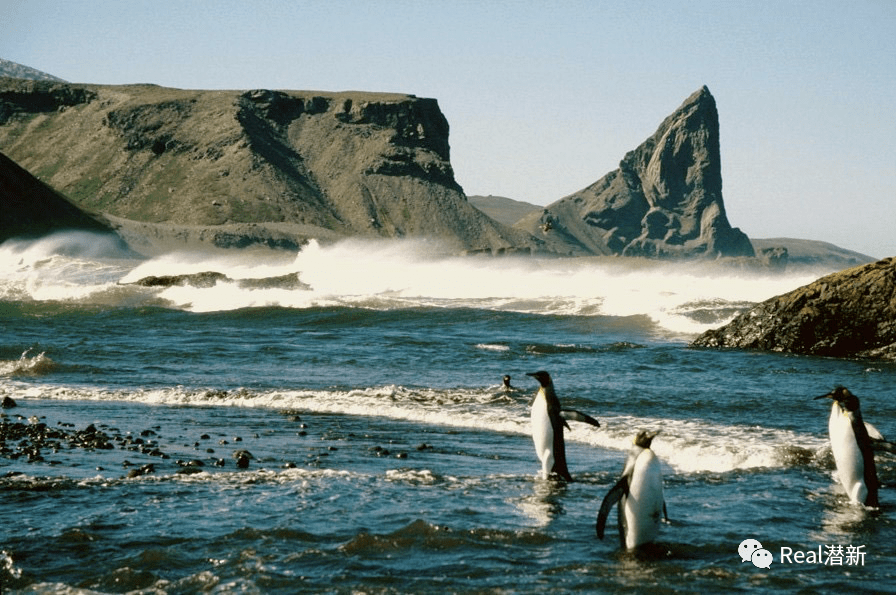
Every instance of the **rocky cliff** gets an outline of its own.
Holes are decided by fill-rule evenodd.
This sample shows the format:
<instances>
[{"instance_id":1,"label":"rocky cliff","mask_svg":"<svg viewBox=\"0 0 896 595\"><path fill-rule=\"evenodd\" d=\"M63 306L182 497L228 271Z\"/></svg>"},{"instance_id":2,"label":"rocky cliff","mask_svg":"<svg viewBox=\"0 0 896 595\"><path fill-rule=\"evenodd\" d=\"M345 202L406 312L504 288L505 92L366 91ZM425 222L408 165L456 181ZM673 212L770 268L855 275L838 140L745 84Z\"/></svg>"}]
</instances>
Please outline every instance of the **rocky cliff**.
<instances>
[{"instance_id":1,"label":"rocky cliff","mask_svg":"<svg viewBox=\"0 0 896 595\"><path fill-rule=\"evenodd\" d=\"M556 250L577 253L611 254L657 258L703 256L753 256L753 249L746 235L729 224L723 205L718 113L714 99L707 88L703 87L692 95L672 114L663 121L655 133L636 149L625 155L618 168L583 190L566 197L523 219L515 226L541 236Z\"/></svg>"},{"instance_id":2,"label":"rocky cliff","mask_svg":"<svg viewBox=\"0 0 896 595\"><path fill-rule=\"evenodd\" d=\"M693 342L692 346L758 349L837 357L868 357L896 360L896 256L829 275L787 294L769 299L737 317L724 327L706 332Z\"/></svg>"},{"instance_id":3,"label":"rocky cliff","mask_svg":"<svg viewBox=\"0 0 896 595\"><path fill-rule=\"evenodd\" d=\"M111 232L111 227L101 218L90 215L78 208L61 195L25 171L0 152L0 243L12 237L23 236L38 236L61 230L83 230L103 232Z\"/></svg>"},{"instance_id":4,"label":"rocky cliff","mask_svg":"<svg viewBox=\"0 0 896 595\"><path fill-rule=\"evenodd\" d=\"M0 78L0 149L27 170L84 208L126 220L183 226L243 226L240 233L253 233L245 224L279 224L300 227L304 236L428 237L445 241L451 247L470 251L543 250L544 242L524 232L497 223L469 205L454 177L449 158L448 125L435 100L395 94L264 91L189 91L146 85L117 86L83 85Z\"/></svg>"}]
</instances>

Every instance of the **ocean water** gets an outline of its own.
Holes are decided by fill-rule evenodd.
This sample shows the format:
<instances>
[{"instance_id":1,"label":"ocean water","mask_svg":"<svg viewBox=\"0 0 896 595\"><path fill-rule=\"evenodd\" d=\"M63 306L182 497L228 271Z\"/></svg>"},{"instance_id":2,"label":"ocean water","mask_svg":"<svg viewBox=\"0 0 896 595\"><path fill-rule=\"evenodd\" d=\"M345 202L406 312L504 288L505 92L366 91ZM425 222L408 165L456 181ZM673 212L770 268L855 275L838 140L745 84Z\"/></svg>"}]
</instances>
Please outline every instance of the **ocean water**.
<instances>
[{"instance_id":1,"label":"ocean water","mask_svg":"<svg viewBox=\"0 0 896 595\"><path fill-rule=\"evenodd\" d=\"M882 508L871 510L849 503L837 482L827 437L828 404L811 398L844 384L862 399L863 416L891 440L896 434L896 365L768 353L690 349L687 343L699 332L722 324L749 305L808 283L829 270L750 271L713 264L664 264L633 260L447 257L435 242L345 242L327 247L312 243L296 254L261 250L174 253L147 259L136 258L96 235L66 234L0 245L0 397L12 397L18 406L4 410L0 463L0 590L4 593L359 593L732 592L752 590L796 592L896 592L896 456L878 452ZM661 430L652 447L662 462L668 517L654 545L635 552L621 551L615 534L598 540L594 524L601 499L618 478L633 437L641 429ZM571 484L542 480L529 433L528 407L537 385L525 372L550 371L562 403L600 419L600 429L572 421L566 435ZM207 273L226 275L181 286L143 286L133 282L153 276ZM767 569L742 560L737 548L744 539L757 539L772 557ZM501 388L503 374L511 374L514 391Z\"/></svg>"}]
</instances>

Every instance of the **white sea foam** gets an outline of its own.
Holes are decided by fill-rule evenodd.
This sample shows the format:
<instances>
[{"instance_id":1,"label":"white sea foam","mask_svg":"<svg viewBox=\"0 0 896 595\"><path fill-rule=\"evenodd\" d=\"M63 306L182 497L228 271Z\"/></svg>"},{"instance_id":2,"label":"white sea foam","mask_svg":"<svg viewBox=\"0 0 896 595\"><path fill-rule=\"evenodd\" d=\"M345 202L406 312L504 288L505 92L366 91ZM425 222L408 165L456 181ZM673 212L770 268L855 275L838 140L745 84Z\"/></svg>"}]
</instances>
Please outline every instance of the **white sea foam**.
<instances>
[{"instance_id":1,"label":"white sea foam","mask_svg":"<svg viewBox=\"0 0 896 595\"><path fill-rule=\"evenodd\" d=\"M187 390L181 387L127 391L65 387L23 385L11 389L20 398L34 398L70 400L122 401L160 405L265 408L385 418L437 426L459 427L492 433L530 435L530 424L528 406L495 392L472 389L414 389L397 386L384 386L350 390L285 390L262 391L237 390L227 392ZM819 451L827 441L817 436L778 429L714 423L706 420L661 419L618 415L600 416L601 428L572 423L566 434L567 441L620 452L620 461L631 447L634 436L640 429L661 430L651 447L661 460L677 473L721 473L737 470L761 468L777 468L789 465L787 453L795 447L810 452ZM0 383L0 394L7 392Z\"/></svg>"},{"instance_id":2,"label":"white sea foam","mask_svg":"<svg viewBox=\"0 0 896 595\"><path fill-rule=\"evenodd\" d=\"M137 262L111 236L86 232L61 232L35 240L8 240L0 245L0 300L66 301L70 302L91 301L92 297L109 289Z\"/></svg>"},{"instance_id":3,"label":"white sea foam","mask_svg":"<svg viewBox=\"0 0 896 595\"><path fill-rule=\"evenodd\" d=\"M688 335L719 326L749 305L804 285L819 276L819 271L789 273L749 272L724 267L715 263L662 263L635 259L448 256L435 243L420 241L376 241L348 240L325 247L313 241L295 255L267 250L188 252L166 254L147 260L124 260L108 246L91 248L84 236L76 234L31 242L8 242L0 246L0 300L69 301L107 304L117 299L145 300L197 312L273 306L296 308L341 306L386 309L418 307L464 307L541 314L630 317L643 314L668 331ZM150 276L189 275L214 271L227 277L208 287L197 287L189 283L166 287L142 287L130 284ZM250 279L273 279L296 274L303 285L293 288L277 284L242 283Z\"/></svg>"},{"instance_id":4,"label":"white sea foam","mask_svg":"<svg viewBox=\"0 0 896 595\"><path fill-rule=\"evenodd\" d=\"M478 344L474 346L478 349L489 351L496 351L500 352L509 351L510 349L509 345L497 344Z\"/></svg>"}]
</instances>

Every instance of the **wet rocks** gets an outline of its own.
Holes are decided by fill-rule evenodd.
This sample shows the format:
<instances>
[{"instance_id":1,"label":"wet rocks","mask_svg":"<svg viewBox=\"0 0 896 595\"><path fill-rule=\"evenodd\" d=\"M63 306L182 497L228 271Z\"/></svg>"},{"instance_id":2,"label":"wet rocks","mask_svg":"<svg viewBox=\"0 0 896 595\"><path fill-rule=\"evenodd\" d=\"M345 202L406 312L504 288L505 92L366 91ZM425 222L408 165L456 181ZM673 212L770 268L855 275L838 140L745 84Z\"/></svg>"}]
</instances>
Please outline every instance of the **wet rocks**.
<instances>
[{"instance_id":1,"label":"wet rocks","mask_svg":"<svg viewBox=\"0 0 896 595\"><path fill-rule=\"evenodd\" d=\"M151 473L155 473L155 465L151 463L129 470L127 477L130 479L143 476Z\"/></svg>"},{"instance_id":2,"label":"wet rocks","mask_svg":"<svg viewBox=\"0 0 896 595\"><path fill-rule=\"evenodd\" d=\"M232 454L232 458L236 461L237 468L244 469L249 468L250 460L254 458L254 457L249 451L242 449L236 451Z\"/></svg>"},{"instance_id":3,"label":"wet rocks","mask_svg":"<svg viewBox=\"0 0 896 595\"><path fill-rule=\"evenodd\" d=\"M176 462L181 468L175 473L179 475L191 475L204 472L205 463L201 460L197 459L192 460L186 461L177 460Z\"/></svg>"},{"instance_id":4,"label":"wet rocks","mask_svg":"<svg viewBox=\"0 0 896 595\"><path fill-rule=\"evenodd\" d=\"M88 427L81 431L75 432L72 442L73 446L79 446L88 449L95 449L110 450L115 448L111 442L108 435L98 429L92 423Z\"/></svg>"},{"instance_id":5,"label":"wet rocks","mask_svg":"<svg viewBox=\"0 0 896 595\"><path fill-rule=\"evenodd\" d=\"M17 403L9 396L4 396L0 405L3 409L7 409L16 407Z\"/></svg>"},{"instance_id":6,"label":"wet rocks","mask_svg":"<svg viewBox=\"0 0 896 595\"><path fill-rule=\"evenodd\" d=\"M382 447L383 446L376 445L368 450L379 457L389 456L391 454L389 450Z\"/></svg>"},{"instance_id":7,"label":"wet rocks","mask_svg":"<svg viewBox=\"0 0 896 595\"><path fill-rule=\"evenodd\" d=\"M63 449L82 448L92 450L109 450L115 448L107 435L92 424L83 430L71 432L64 429L51 427L37 418L32 418L26 423L22 421L11 422L5 418L0 424L0 455L14 460L24 458L29 462L39 462L45 460L43 453L48 452L56 453Z\"/></svg>"},{"instance_id":8,"label":"wet rocks","mask_svg":"<svg viewBox=\"0 0 896 595\"><path fill-rule=\"evenodd\" d=\"M835 357L872 358L896 361L896 256L835 273L786 294L771 298L740 315L723 327L705 332L691 344L698 347L728 347L777 351Z\"/></svg>"},{"instance_id":9,"label":"wet rocks","mask_svg":"<svg viewBox=\"0 0 896 595\"><path fill-rule=\"evenodd\" d=\"M144 429L136 435L130 432L122 433L118 430L92 424L80 430L73 430L73 424L66 422L58 422L56 427L49 426L40 418L32 415L29 419L19 416L18 421L13 421L5 414L0 420L0 456L13 460L21 460L31 463L46 462L46 455L75 450L94 451L111 451L116 449L162 460L171 459L170 455L162 450L157 440L158 432L152 429ZM133 478L156 472L156 463L148 463L135 467L136 463L124 459L122 465L130 470L126 477ZM190 473L203 468L206 462L198 459L176 461L181 473ZM222 459L218 459L216 466L223 466ZM57 460L50 464L59 464Z\"/></svg>"},{"instance_id":10,"label":"wet rocks","mask_svg":"<svg viewBox=\"0 0 896 595\"><path fill-rule=\"evenodd\" d=\"M229 281L229 278L224 274L216 272L201 272L203 273L163 276L150 276L142 278L133 284L146 287L192 286L199 288L209 288L213 287L220 281Z\"/></svg>"},{"instance_id":11,"label":"wet rocks","mask_svg":"<svg viewBox=\"0 0 896 595\"><path fill-rule=\"evenodd\" d=\"M88 469L103 471L124 467L125 478L138 478L154 473L165 476L226 472L251 469L259 459L254 450L264 447L264 439L289 440L295 433L288 422L282 427L243 434L227 430L226 426L209 426L206 431L197 430L192 420L181 426L157 425L124 430L99 422L78 426L68 421L48 421L33 409L27 413L15 415L0 410L0 459L41 465L44 473L49 466L78 468L77 475ZM321 467L326 459L339 451L339 447L332 442L335 438L322 436L319 443L307 445L313 454L299 465L305 467ZM264 452L261 461L274 466L296 467L296 462L277 461ZM296 412L287 412L294 419L300 419Z\"/></svg>"}]
</instances>

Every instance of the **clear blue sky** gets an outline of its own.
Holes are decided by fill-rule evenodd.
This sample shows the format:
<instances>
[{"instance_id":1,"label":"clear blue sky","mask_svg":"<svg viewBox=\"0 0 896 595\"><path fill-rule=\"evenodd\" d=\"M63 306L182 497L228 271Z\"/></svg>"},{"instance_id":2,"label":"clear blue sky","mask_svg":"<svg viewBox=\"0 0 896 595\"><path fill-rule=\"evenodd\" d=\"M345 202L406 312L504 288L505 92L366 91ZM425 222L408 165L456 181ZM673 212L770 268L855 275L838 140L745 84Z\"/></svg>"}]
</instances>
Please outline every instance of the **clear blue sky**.
<instances>
[{"instance_id":1,"label":"clear blue sky","mask_svg":"<svg viewBox=\"0 0 896 595\"><path fill-rule=\"evenodd\" d=\"M0 56L75 82L112 84L144 82L183 88L199 88L392 91L437 98L451 126L450 142L456 178L468 195L493 194L544 205L585 187L616 167L625 153L640 144L690 93L707 84L719 105L725 205L731 222L753 238L790 237L824 240L877 257L896 255L896 0L735 1L713 0L549 2L507 1L328 1L0 0Z\"/></svg>"}]
</instances>

